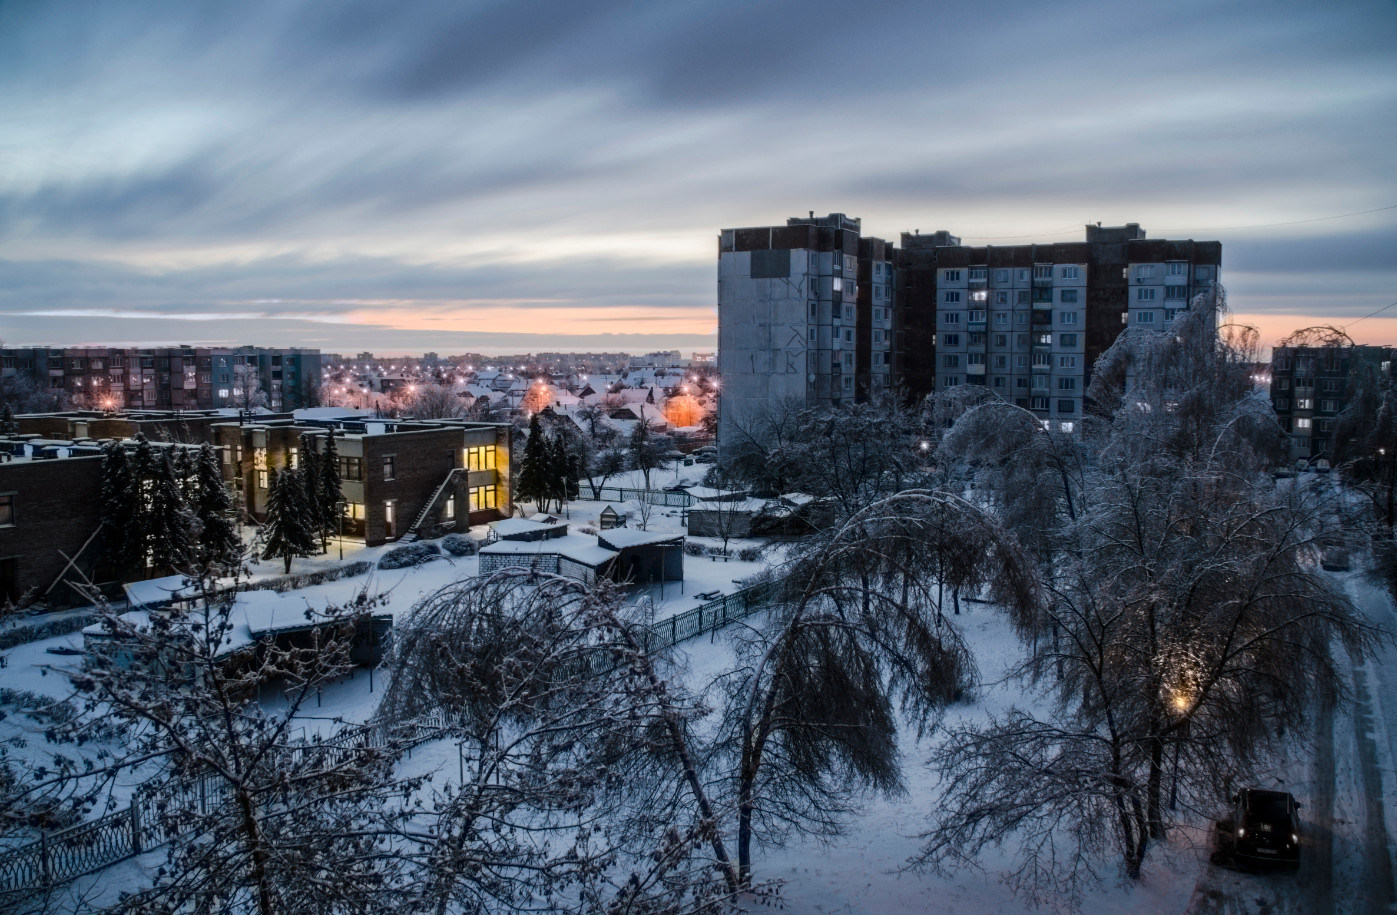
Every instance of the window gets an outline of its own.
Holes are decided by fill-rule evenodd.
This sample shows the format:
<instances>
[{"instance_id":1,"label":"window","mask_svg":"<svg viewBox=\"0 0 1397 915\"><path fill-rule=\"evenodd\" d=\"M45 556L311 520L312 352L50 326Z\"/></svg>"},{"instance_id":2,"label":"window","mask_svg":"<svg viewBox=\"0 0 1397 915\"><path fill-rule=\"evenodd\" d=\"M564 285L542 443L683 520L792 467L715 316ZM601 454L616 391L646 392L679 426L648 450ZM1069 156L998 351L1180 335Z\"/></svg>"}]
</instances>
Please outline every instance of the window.
<instances>
[{"instance_id":1,"label":"window","mask_svg":"<svg viewBox=\"0 0 1397 915\"><path fill-rule=\"evenodd\" d=\"M1049 398L1045 396L1035 396L1030 399L1030 408L1034 410L1046 411L1049 406Z\"/></svg>"},{"instance_id":2,"label":"window","mask_svg":"<svg viewBox=\"0 0 1397 915\"><path fill-rule=\"evenodd\" d=\"M443 517L448 518L455 518L456 514L456 498L454 494L448 496Z\"/></svg>"},{"instance_id":3,"label":"window","mask_svg":"<svg viewBox=\"0 0 1397 915\"><path fill-rule=\"evenodd\" d=\"M986 290L981 289L970 292L970 297L971 301L983 303L987 301L988 293Z\"/></svg>"},{"instance_id":4,"label":"window","mask_svg":"<svg viewBox=\"0 0 1397 915\"><path fill-rule=\"evenodd\" d=\"M1178 301L1187 299L1187 286L1165 286L1165 299Z\"/></svg>"},{"instance_id":5,"label":"window","mask_svg":"<svg viewBox=\"0 0 1397 915\"><path fill-rule=\"evenodd\" d=\"M809 314L812 319L818 316L818 306L816 302L809 302Z\"/></svg>"},{"instance_id":6,"label":"window","mask_svg":"<svg viewBox=\"0 0 1397 915\"><path fill-rule=\"evenodd\" d=\"M1015 364L1016 368L1021 369L1027 368L1029 363L1028 362L1029 356L1026 354L1018 354L1015 358Z\"/></svg>"},{"instance_id":7,"label":"window","mask_svg":"<svg viewBox=\"0 0 1397 915\"><path fill-rule=\"evenodd\" d=\"M839 277L834 277L832 280L832 285L833 291L838 292L842 291L843 285L842 279Z\"/></svg>"},{"instance_id":8,"label":"window","mask_svg":"<svg viewBox=\"0 0 1397 915\"><path fill-rule=\"evenodd\" d=\"M1059 312L1059 323L1065 325L1074 325L1078 323L1078 312L1074 311L1065 311Z\"/></svg>"},{"instance_id":9,"label":"window","mask_svg":"<svg viewBox=\"0 0 1397 915\"><path fill-rule=\"evenodd\" d=\"M960 342L958 333L947 333L943 335L943 346L958 346Z\"/></svg>"},{"instance_id":10,"label":"window","mask_svg":"<svg viewBox=\"0 0 1397 915\"><path fill-rule=\"evenodd\" d=\"M1006 347L1008 344L1008 334L994 334L994 345L997 347Z\"/></svg>"},{"instance_id":11,"label":"window","mask_svg":"<svg viewBox=\"0 0 1397 915\"><path fill-rule=\"evenodd\" d=\"M852 368L854 363L854 352L844 352L843 363L845 367Z\"/></svg>"},{"instance_id":12,"label":"window","mask_svg":"<svg viewBox=\"0 0 1397 915\"><path fill-rule=\"evenodd\" d=\"M1041 333L1035 335L1034 341L1035 345L1051 345L1052 341L1052 337L1051 333Z\"/></svg>"},{"instance_id":13,"label":"window","mask_svg":"<svg viewBox=\"0 0 1397 915\"><path fill-rule=\"evenodd\" d=\"M972 353L967 355L966 364L969 365L985 365L985 355L981 353Z\"/></svg>"},{"instance_id":14,"label":"window","mask_svg":"<svg viewBox=\"0 0 1397 915\"><path fill-rule=\"evenodd\" d=\"M291 447L288 452L288 465L290 469L297 469L299 465L299 448Z\"/></svg>"},{"instance_id":15,"label":"window","mask_svg":"<svg viewBox=\"0 0 1397 915\"><path fill-rule=\"evenodd\" d=\"M995 304L1000 305L1009 305L1009 292L1006 290L1001 290L995 292Z\"/></svg>"},{"instance_id":16,"label":"window","mask_svg":"<svg viewBox=\"0 0 1397 915\"><path fill-rule=\"evenodd\" d=\"M959 325L961 322L961 315L957 312L945 312L943 315L943 323L947 325Z\"/></svg>"},{"instance_id":17,"label":"window","mask_svg":"<svg viewBox=\"0 0 1397 915\"><path fill-rule=\"evenodd\" d=\"M943 293L943 301L948 304L955 304L961 302L961 293L958 291L947 291Z\"/></svg>"},{"instance_id":18,"label":"window","mask_svg":"<svg viewBox=\"0 0 1397 915\"><path fill-rule=\"evenodd\" d=\"M1057 389L1060 391L1073 391L1077 389L1077 381L1076 377L1060 377L1058 380Z\"/></svg>"},{"instance_id":19,"label":"window","mask_svg":"<svg viewBox=\"0 0 1397 915\"><path fill-rule=\"evenodd\" d=\"M0 527L15 526L15 499L16 493L5 493L0 496Z\"/></svg>"},{"instance_id":20,"label":"window","mask_svg":"<svg viewBox=\"0 0 1397 915\"><path fill-rule=\"evenodd\" d=\"M362 458L356 457L340 457L340 471L342 480L359 482L363 480L363 462Z\"/></svg>"},{"instance_id":21,"label":"window","mask_svg":"<svg viewBox=\"0 0 1397 915\"><path fill-rule=\"evenodd\" d=\"M1007 370L1007 356L1003 355L996 355L994 358L994 368L998 371Z\"/></svg>"},{"instance_id":22,"label":"window","mask_svg":"<svg viewBox=\"0 0 1397 915\"><path fill-rule=\"evenodd\" d=\"M1060 302L1065 304L1076 303L1079 301L1079 290L1075 289L1064 289L1060 291Z\"/></svg>"},{"instance_id":23,"label":"window","mask_svg":"<svg viewBox=\"0 0 1397 915\"><path fill-rule=\"evenodd\" d=\"M1290 386L1290 380L1287 378L1277 378L1275 381L1275 386L1277 390L1289 390Z\"/></svg>"},{"instance_id":24,"label":"window","mask_svg":"<svg viewBox=\"0 0 1397 915\"><path fill-rule=\"evenodd\" d=\"M1077 347L1077 334L1073 333L1064 333L1060 335L1059 342L1061 347L1068 348Z\"/></svg>"},{"instance_id":25,"label":"window","mask_svg":"<svg viewBox=\"0 0 1397 915\"><path fill-rule=\"evenodd\" d=\"M943 281L952 282L958 282L961 278L961 270L948 269L943 271Z\"/></svg>"},{"instance_id":26,"label":"window","mask_svg":"<svg viewBox=\"0 0 1397 915\"><path fill-rule=\"evenodd\" d=\"M1075 401L1071 399L1058 399L1057 412L1061 414L1069 415L1075 412Z\"/></svg>"},{"instance_id":27,"label":"window","mask_svg":"<svg viewBox=\"0 0 1397 915\"><path fill-rule=\"evenodd\" d=\"M1065 433L1071 433L1074 431L1075 425L1073 421L1062 421L1059 425L1061 431Z\"/></svg>"},{"instance_id":28,"label":"window","mask_svg":"<svg viewBox=\"0 0 1397 915\"><path fill-rule=\"evenodd\" d=\"M1338 393L1341 389L1341 385L1339 379L1324 379L1321 383L1321 390L1327 393ZM1381 370L1385 373L1388 373L1387 363L1383 363L1384 368ZM1288 387L1288 379L1281 379L1281 381L1285 381Z\"/></svg>"},{"instance_id":29,"label":"window","mask_svg":"<svg viewBox=\"0 0 1397 915\"><path fill-rule=\"evenodd\" d=\"M1155 312L1151 311L1141 311L1136 314L1136 318L1137 324L1151 324L1155 323Z\"/></svg>"},{"instance_id":30,"label":"window","mask_svg":"<svg viewBox=\"0 0 1397 915\"><path fill-rule=\"evenodd\" d=\"M853 343L853 329L845 329L844 334L844 342L849 343Z\"/></svg>"},{"instance_id":31,"label":"window","mask_svg":"<svg viewBox=\"0 0 1397 915\"><path fill-rule=\"evenodd\" d=\"M999 283L1009 282L1009 269L997 269L995 275L995 281Z\"/></svg>"},{"instance_id":32,"label":"window","mask_svg":"<svg viewBox=\"0 0 1397 915\"><path fill-rule=\"evenodd\" d=\"M994 314L994 322L996 327L1002 327L1007 326L1008 320L1008 314L1003 312Z\"/></svg>"},{"instance_id":33,"label":"window","mask_svg":"<svg viewBox=\"0 0 1397 915\"><path fill-rule=\"evenodd\" d=\"M497 451L495 446L474 446L466 449L466 466L469 471L476 471L493 470L497 469Z\"/></svg>"},{"instance_id":34,"label":"window","mask_svg":"<svg viewBox=\"0 0 1397 915\"><path fill-rule=\"evenodd\" d=\"M265 470L260 470L258 473L258 487L264 490L269 488L269 471Z\"/></svg>"},{"instance_id":35,"label":"window","mask_svg":"<svg viewBox=\"0 0 1397 915\"><path fill-rule=\"evenodd\" d=\"M1029 298L1030 294L1028 290L1018 290L1016 293L1016 304L1023 305L1029 304L1030 299Z\"/></svg>"},{"instance_id":36,"label":"window","mask_svg":"<svg viewBox=\"0 0 1397 915\"><path fill-rule=\"evenodd\" d=\"M1301 417L1295 419L1295 427L1299 430L1310 430L1312 426L1312 421L1308 418Z\"/></svg>"},{"instance_id":37,"label":"window","mask_svg":"<svg viewBox=\"0 0 1397 915\"><path fill-rule=\"evenodd\" d=\"M1136 301L1155 301L1157 290L1153 288L1137 288Z\"/></svg>"},{"instance_id":38,"label":"window","mask_svg":"<svg viewBox=\"0 0 1397 915\"><path fill-rule=\"evenodd\" d=\"M968 314L968 320L971 322L984 322L986 319L986 312L983 310L971 310Z\"/></svg>"},{"instance_id":39,"label":"window","mask_svg":"<svg viewBox=\"0 0 1397 915\"><path fill-rule=\"evenodd\" d=\"M1026 390L1028 387L1027 379L1021 377L1015 379L1015 390Z\"/></svg>"},{"instance_id":40,"label":"window","mask_svg":"<svg viewBox=\"0 0 1397 915\"><path fill-rule=\"evenodd\" d=\"M954 387L959 385L963 382L961 376L957 375L946 375L944 383L946 387Z\"/></svg>"},{"instance_id":41,"label":"window","mask_svg":"<svg viewBox=\"0 0 1397 915\"><path fill-rule=\"evenodd\" d=\"M1078 358L1076 355L1060 355L1058 358L1058 366L1062 369L1076 369Z\"/></svg>"},{"instance_id":42,"label":"window","mask_svg":"<svg viewBox=\"0 0 1397 915\"><path fill-rule=\"evenodd\" d=\"M1143 279L1152 278L1154 275L1154 265L1138 265L1136 271L1137 279Z\"/></svg>"},{"instance_id":43,"label":"window","mask_svg":"<svg viewBox=\"0 0 1397 915\"><path fill-rule=\"evenodd\" d=\"M1035 280L1042 279L1051 279L1052 275L1052 265L1035 265L1033 268L1033 277Z\"/></svg>"},{"instance_id":44,"label":"window","mask_svg":"<svg viewBox=\"0 0 1397 915\"><path fill-rule=\"evenodd\" d=\"M1183 262L1170 262L1167 266L1167 276L1186 276L1187 269L1187 264Z\"/></svg>"},{"instance_id":45,"label":"window","mask_svg":"<svg viewBox=\"0 0 1397 915\"><path fill-rule=\"evenodd\" d=\"M1026 324L1028 321L1028 315L1025 313L1019 313L1016 318L1016 323L1020 325Z\"/></svg>"},{"instance_id":46,"label":"window","mask_svg":"<svg viewBox=\"0 0 1397 915\"><path fill-rule=\"evenodd\" d=\"M1338 400L1320 400L1320 410L1324 412L1337 412L1338 408Z\"/></svg>"},{"instance_id":47,"label":"window","mask_svg":"<svg viewBox=\"0 0 1397 915\"><path fill-rule=\"evenodd\" d=\"M997 389L1002 389L1006 388L1005 379L1003 376L993 378L993 387Z\"/></svg>"},{"instance_id":48,"label":"window","mask_svg":"<svg viewBox=\"0 0 1397 915\"><path fill-rule=\"evenodd\" d=\"M1295 402L1295 408L1301 410L1311 410L1313 402L1311 398L1298 398Z\"/></svg>"},{"instance_id":49,"label":"window","mask_svg":"<svg viewBox=\"0 0 1397 915\"><path fill-rule=\"evenodd\" d=\"M960 358L958 354L946 354L942 356L942 367L949 369L958 369L960 365Z\"/></svg>"},{"instance_id":50,"label":"window","mask_svg":"<svg viewBox=\"0 0 1397 915\"><path fill-rule=\"evenodd\" d=\"M987 269L982 267L980 268L971 268L968 272L968 280L973 281L982 281L987 279Z\"/></svg>"},{"instance_id":51,"label":"window","mask_svg":"<svg viewBox=\"0 0 1397 915\"><path fill-rule=\"evenodd\" d=\"M1076 280L1080 278L1080 268L1075 265L1066 265L1061 268L1061 278L1069 280Z\"/></svg>"},{"instance_id":52,"label":"window","mask_svg":"<svg viewBox=\"0 0 1397 915\"><path fill-rule=\"evenodd\" d=\"M382 457L383 477L383 481L391 481L395 479L395 456L391 455L386 455Z\"/></svg>"}]
</instances>

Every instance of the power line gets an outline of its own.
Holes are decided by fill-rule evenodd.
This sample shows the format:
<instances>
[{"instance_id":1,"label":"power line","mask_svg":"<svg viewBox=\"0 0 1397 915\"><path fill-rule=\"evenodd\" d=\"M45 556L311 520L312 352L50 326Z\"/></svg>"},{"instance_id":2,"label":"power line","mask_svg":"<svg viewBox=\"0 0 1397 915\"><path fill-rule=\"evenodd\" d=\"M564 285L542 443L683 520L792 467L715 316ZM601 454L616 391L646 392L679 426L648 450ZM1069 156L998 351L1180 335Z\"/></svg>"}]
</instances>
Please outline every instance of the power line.
<instances>
[{"instance_id":1,"label":"power line","mask_svg":"<svg viewBox=\"0 0 1397 915\"><path fill-rule=\"evenodd\" d=\"M1366 319L1374 316L1384 311L1397 305L1397 300L1383 307L1354 321L1342 326L1341 329L1347 331L1348 328Z\"/></svg>"}]
</instances>

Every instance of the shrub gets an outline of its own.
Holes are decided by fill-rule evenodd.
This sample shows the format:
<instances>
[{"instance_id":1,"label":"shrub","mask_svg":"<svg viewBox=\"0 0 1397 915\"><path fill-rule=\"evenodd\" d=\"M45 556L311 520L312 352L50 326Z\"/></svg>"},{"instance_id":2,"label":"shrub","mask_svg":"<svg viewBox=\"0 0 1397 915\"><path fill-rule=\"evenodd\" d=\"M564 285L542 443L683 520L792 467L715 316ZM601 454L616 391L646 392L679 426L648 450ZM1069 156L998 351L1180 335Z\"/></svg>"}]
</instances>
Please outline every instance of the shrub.
<instances>
[{"instance_id":1,"label":"shrub","mask_svg":"<svg viewBox=\"0 0 1397 915\"><path fill-rule=\"evenodd\" d=\"M357 561L341 566L248 582L240 586L243 591L268 590L282 593L362 574L371 570L374 565L368 561Z\"/></svg>"},{"instance_id":2,"label":"shrub","mask_svg":"<svg viewBox=\"0 0 1397 915\"><path fill-rule=\"evenodd\" d=\"M740 561L753 562L760 560L761 556L761 547L753 546L741 549L737 551L737 557Z\"/></svg>"},{"instance_id":3,"label":"shrub","mask_svg":"<svg viewBox=\"0 0 1397 915\"><path fill-rule=\"evenodd\" d=\"M683 551L686 555L700 557L707 554L708 549L704 544L686 540L683 547Z\"/></svg>"},{"instance_id":4,"label":"shrub","mask_svg":"<svg viewBox=\"0 0 1397 915\"><path fill-rule=\"evenodd\" d=\"M446 535L441 541L441 549L452 556L457 557L474 556L478 551L478 545L475 540L467 535L456 533Z\"/></svg>"},{"instance_id":5,"label":"shrub","mask_svg":"<svg viewBox=\"0 0 1397 915\"><path fill-rule=\"evenodd\" d=\"M441 550L434 544L422 542L415 542L388 551L379 559L378 568L385 570L401 569L415 566L441 557Z\"/></svg>"}]
</instances>

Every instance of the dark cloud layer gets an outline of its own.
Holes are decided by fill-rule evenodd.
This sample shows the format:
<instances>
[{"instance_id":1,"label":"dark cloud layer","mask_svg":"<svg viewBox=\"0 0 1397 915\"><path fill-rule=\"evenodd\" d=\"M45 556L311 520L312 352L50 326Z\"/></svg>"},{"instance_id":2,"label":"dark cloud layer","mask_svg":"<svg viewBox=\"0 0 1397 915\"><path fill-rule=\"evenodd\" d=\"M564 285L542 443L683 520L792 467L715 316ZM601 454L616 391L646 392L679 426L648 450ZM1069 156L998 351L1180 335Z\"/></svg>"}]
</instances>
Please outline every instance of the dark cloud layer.
<instances>
[{"instance_id":1,"label":"dark cloud layer","mask_svg":"<svg viewBox=\"0 0 1397 915\"><path fill-rule=\"evenodd\" d=\"M1343 220L1210 233L1214 228L1288 222L1397 204L1391 150L1397 147L1397 8L1388 0L1220 3L1192 0L1152 9L1103 0L965 5L814 0L719 0L703 3L536 0L426 2L263 0L223 3L9 0L0 5L0 333L10 339L91 340L95 331L166 338L152 315L237 314L216 331L272 341L429 339L443 329L412 330L412 316L460 308L456 332L469 336L470 308L571 309L607 330L646 329L648 339L707 339L712 317L693 318L714 301L713 237L721 226L770 223L809 209L848 211L876 234L943 227L977 241L1102 221L1222 239L1234 305L1256 312L1356 315L1397 298L1397 210ZM384 312L382 324L325 323L365 300ZM569 346L567 333L538 336L540 348ZM64 317L99 309L126 317Z\"/></svg>"}]
</instances>

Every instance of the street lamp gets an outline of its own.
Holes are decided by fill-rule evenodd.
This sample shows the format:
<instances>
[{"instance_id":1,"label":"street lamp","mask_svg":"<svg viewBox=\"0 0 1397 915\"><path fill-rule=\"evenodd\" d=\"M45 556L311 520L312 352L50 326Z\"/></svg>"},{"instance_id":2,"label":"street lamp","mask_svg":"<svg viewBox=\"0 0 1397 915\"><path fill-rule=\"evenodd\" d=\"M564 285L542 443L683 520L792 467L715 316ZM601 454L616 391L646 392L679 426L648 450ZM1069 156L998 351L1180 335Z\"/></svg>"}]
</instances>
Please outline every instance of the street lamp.
<instances>
[{"instance_id":1,"label":"street lamp","mask_svg":"<svg viewBox=\"0 0 1397 915\"><path fill-rule=\"evenodd\" d=\"M339 559L343 561L343 527L344 517L348 504L347 500L339 500L336 504L338 511L338 529Z\"/></svg>"}]
</instances>

